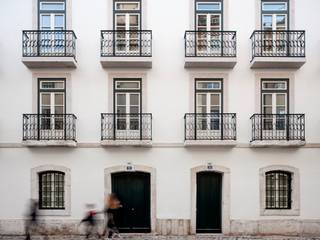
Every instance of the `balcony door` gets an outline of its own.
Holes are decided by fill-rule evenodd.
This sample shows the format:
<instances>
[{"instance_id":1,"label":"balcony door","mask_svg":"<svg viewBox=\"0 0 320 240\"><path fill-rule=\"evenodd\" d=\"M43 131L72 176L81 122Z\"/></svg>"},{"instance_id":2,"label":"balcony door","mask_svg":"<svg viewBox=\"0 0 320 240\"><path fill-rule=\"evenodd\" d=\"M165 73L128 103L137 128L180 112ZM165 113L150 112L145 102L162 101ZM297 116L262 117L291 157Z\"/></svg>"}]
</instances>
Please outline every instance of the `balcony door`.
<instances>
[{"instance_id":1,"label":"balcony door","mask_svg":"<svg viewBox=\"0 0 320 240\"><path fill-rule=\"evenodd\" d=\"M137 55L139 52L141 34L137 31L141 30L141 22L140 24L141 18L141 1L127 2L119 1L115 1L114 24L114 28L117 32L115 34L115 38L116 46L115 50L117 55Z\"/></svg>"},{"instance_id":2,"label":"balcony door","mask_svg":"<svg viewBox=\"0 0 320 240\"><path fill-rule=\"evenodd\" d=\"M39 28L42 32L39 35L40 44L39 48L40 54L44 56L49 55L54 55L58 56L65 53L65 38L66 38L64 30L66 25L65 10L65 1L59 1L55 2L47 1L39 1L39 19L38 17L39 24Z\"/></svg>"},{"instance_id":3,"label":"balcony door","mask_svg":"<svg viewBox=\"0 0 320 240\"><path fill-rule=\"evenodd\" d=\"M211 139L209 138L216 139L221 134L222 106L223 93L222 88L222 80L217 80L197 79L196 82L196 118L197 136L198 139Z\"/></svg>"},{"instance_id":4,"label":"balcony door","mask_svg":"<svg viewBox=\"0 0 320 240\"><path fill-rule=\"evenodd\" d=\"M63 138L64 134L65 110L65 80L60 80L41 79L39 82L39 114L40 133L43 138L46 138L43 136L50 136L54 135L56 139Z\"/></svg>"},{"instance_id":5,"label":"balcony door","mask_svg":"<svg viewBox=\"0 0 320 240\"><path fill-rule=\"evenodd\" d=\"M222 31L222 2L218 1L207 2L203 2L197 1L196 4L196 31L198 31L196 38L197 38L197 51L198 55L213 55L221 53L222 47L222 34L218 31Z\"/></svg>"},{"instance_id":6,"label":"balcony door","mask_svg":"<svg viewBox=\"0 0 320 240\"><path fill-rule=\"evenodd\" d=\"M263 129L265 136L272 136L279 135L279 137L284 136L287 126L287 114L289 113L288 109L288 93L289 95L288 88L288 80L262 80L262 109L263 119L262 117L263 125Z\"/></svg>"},{"instance_id":7,"label":"balcony door","mask_svg":"<svg viewBox=\"0 0 320 240\"><path fill-rule=\"evenodd\" d=\"M289 39L286 30L288 30L288 18L289 14L288 9L288 2L278 2L262 1L262 31L269 31L263 34L263 50L265 54L280 55L278 56L286 55L287 51L287 43Z\"/></svg>"},{"instance_id":8,"label":"balcony door","mask_svg":"<svg viewBox=\"0 0 320 240\"><path fill-rule=\"evenodd\" d=\"M141 122L141 98L142 100L141 91L141 80L115 80L115 93L114 97L115 101L115 105L116 139L139 139L140 134Z\"/></svg>"}]
</instances>

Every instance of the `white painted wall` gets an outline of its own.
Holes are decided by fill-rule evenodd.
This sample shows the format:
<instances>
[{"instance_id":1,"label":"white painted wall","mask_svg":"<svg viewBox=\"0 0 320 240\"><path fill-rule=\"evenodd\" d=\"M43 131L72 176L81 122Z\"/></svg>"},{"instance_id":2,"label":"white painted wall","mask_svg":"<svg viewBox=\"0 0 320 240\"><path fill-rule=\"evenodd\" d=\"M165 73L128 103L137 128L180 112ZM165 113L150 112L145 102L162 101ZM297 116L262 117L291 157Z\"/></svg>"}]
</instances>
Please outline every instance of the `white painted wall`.
<instances>
[{"instance_id":1,"label":"white painted wall","mask_svg":"<svg viewBox=\"0 0 320 240\"><path fill-rule=\"evenodd\" d=\"M251 131L249 117L257 110L255 74L268 71L251 70L248 65L251 58L251 44L249 38L256 25L256 0L227 0L228 30L237 30L238 63L233 70L184 70L184 31L190 29L191 9L191 0L146 0L143 16L145 20L146 28L153 31L153 69L142 72L147 72L146 91L142 94L147 106L144 111L153 113L153 139L155 144L164 143L172 146L147 149L115 149L89 148L65 149L48 148L40 149L16 148L6 148L5 143L21 143L22 135L22 113L32 113L32 72L21 63L21 40L22 30L32 29L32 0L2 0L0 11L0 121L0 219L17 219L22 217L26 201L30 196L30 169L39 165L50 164L62 165L71 169L71 219L78 219L82 217L84 204L88 202L96 202L102 207L104 188L104 168L129 163L151 166L157 170L157 218L180 219L190 219L191 197L191 185L190 168L210 162L230 168L231 172L231 219L247 220L266 219L271 217L259 217L259 168L269 165L278 164L289 165L299 168L301 179L301 214L296 219L319 219L320 213L319 201L320 197L320 148L284 149L263 149L255 150L245 146L232 149L183 148L184 129L183 118L184 114L191 111L192 98L190 74L202 72L209 73L228 73L227 103L229 112L236 112L238 125L238 143L249 144ZM72 89L67 89L71 96L68 109L78 117L77 126L77 139L79 143L98 143L100 139L100 113L111 111L108 107L112 97L108 93L108 73L100 64L100 30L109 28L112 11L109 7L108 0L72 0L72 28L77 36L77 51L78 69L68 71L72 76ZM307 48L307 62L300 70L294 71L294 99L290 99L294 107L291 113L306 113L306 138L308 143L320 143L320 103L319 99L320 77L320 33L317 19L320 6L320 0L295 0L295 26L297 30L306 30ZM46 69L33 72L55 73L67 71ZM112 70L117 73L132 71Z\"/></svg>"}]
</instances>

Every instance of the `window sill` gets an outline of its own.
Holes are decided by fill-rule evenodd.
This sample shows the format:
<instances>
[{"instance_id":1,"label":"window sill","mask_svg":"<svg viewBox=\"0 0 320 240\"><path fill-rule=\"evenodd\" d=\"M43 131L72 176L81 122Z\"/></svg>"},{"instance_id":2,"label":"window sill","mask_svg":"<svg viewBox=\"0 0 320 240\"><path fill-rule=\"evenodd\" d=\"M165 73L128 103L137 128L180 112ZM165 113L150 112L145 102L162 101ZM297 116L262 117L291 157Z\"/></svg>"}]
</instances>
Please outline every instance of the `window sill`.
<instances>
[{"instance_id":1,"label":"window sill","mask_svg":"<svg viewBox=\"0 0 320 240\"><path fill-rule=\"evenodd\" d=\"M56 209L49 210L39 209L38 212L39 215L42 216L70 216L71 214L70 209L66 209L60 210L59 209L55 210Z\"/></svg>"},{"instance_id":2,"label":"window sill","mask_svg":"<svg viewBox=\"0 0 320 240\"><path fill-rule=\"evenodd\" d=\"M299 216L300 214L300 210L298 209L262 209L260 213L261 216Z\"/></svg>"}]
</instances>

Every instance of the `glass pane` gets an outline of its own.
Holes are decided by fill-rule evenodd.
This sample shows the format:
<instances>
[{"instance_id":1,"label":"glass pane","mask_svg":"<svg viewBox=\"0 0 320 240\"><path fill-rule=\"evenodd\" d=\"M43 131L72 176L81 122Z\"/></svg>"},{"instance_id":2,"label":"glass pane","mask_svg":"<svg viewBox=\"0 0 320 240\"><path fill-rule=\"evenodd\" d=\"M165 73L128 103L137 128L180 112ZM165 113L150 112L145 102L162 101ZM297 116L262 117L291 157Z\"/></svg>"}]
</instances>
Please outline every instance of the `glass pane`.
<instances>
[{"instance_id":1,"label":"glass pane","mask_svg":"<svg viewBox=\"0 0 320 240\"><path fill-rule=\"evenodd\" d=\"M131 94L130 97L130 105L133 105L138 106L139 104L139 95L137 94Z\"/></svg>"},{"instance_id":2,"label":"glass pane","mask_svg":"<svg viewBox=\"0 0 320 240\"><path fill-rule=\"evenodd\" d=\"M60 2L42 2L40 5L40 10L49 11L61 11L65 10L65 6L63 2L59 3Z\"/></svg>"},{"instance_id":3,"label":"glass pane","mask_svg":"<svg viewBox=\"0 0 320 240\"><path fill-rule=\"evenodd\" d=\"M287 89L286 82L263 82L263 89L276 90L285 90Z\"/></svg>"},{"instance_id":4,"label":"glass pane","mask_svg":"<svg viewBox=\"0 0 320 240\"><path fill-rule=\"evenodd\" d=\"M196 97L198 97L197 101L198 105L203 105L201 106L207 105L207 98L206 94L198 94L198 96Z\"/></svg>"},{"instance_id":5,"label":"glass pane","mask_svg":"<svg viewBox=\"0 0 320 240\"><path fill-rule=\"evenodd\" d=\"M132 114L139 113L139 107L133 106L135 107L131 106L130 109L130 113Z\"/></svg>"},{"instance_id":6,"label":"glass pane","mask_svg":"<svg viewBox=\"0 0 320 240\"><path fill-rule=\"evenodd\" d=\"M276 18L276 22L277 30L286 30L286 16L284 15L277 15Z\"/></svg>"},{"instance_id":7,"label":"glass pane","mask_svg":"<svg viewBox=\"0 0 320 240\"><path fill-rule=\"evenodd\" d=\"M220 105L220 96L217 94L212 94L211 97L211 105Z\"/></svg>"},{"instance_id":8,"label":"glass pane","mask_svg":"<svg viewBox=\"0 0 320 240\"><path fill-rule=\"evenodd\" d=\"M64 29L64 15L56 15L54 16L55 22L55 28L56 30L60 30Z\"/></svg>"},{"instance_id":9,"label":"glass pane","mask_svg":"<svg viewBox=\"0 0 320 240\"><path fill-rule=\"evenodd\" d=\"M277 94L276 98L277 106L281 105L279 106L285 106L286 104L286 95L284 94Z\"/></svg>"},{"instance_id":10,"label":"glass pane","mask_svg":"<svg viewBox=\"0 0 320 240\"><path fill-rule=\"evenodd\" d=\"M205 89L212 90L217 89L217 90L221 89L221 83L219 82L197 82L197 89Z\"/></svg>"},{"instance_id":11,"label":"glass pane","mask_svg":"<svg viewBox=\"0 0 320 240\"><path fill-rule=\"evenodd\" d=\"M42 94L41 97L41 104L43 105L50 106L51 103L50 98L50 94Z\"/></svg>"},{"instance_id":12,"label":"glass pane","mask_svg":"<svg viewBox=\"0 0 320 240\"><path fill-rule=\"evenodd\" d=\"M140 89L140 83L138 82L132 82L134 81L130 82L129 81L127 82L116 82L116 89Z\"/></svg>"},{"instance_id":13,"label":"glass pane","mask_svg":"<svg viewBox=\"0 0 320 240\"><path fill-rule=\"evenodd\" d=\"M116 18L116 26L125 26L125 15L117 15Z\"/></svg>"},{"instance_id":14,"label":"glass pane","mask_svg":"<svg viewBox=\"0 0 320 240\"><path fill-rule=\"evenodd\" d=\"M126 95L124 94L118 94L117 97L117 105L120 105L125 106L126 104Z\"/></svg>"},{"instance_id":15,"label":"glass pane","mask_svg":"<svg viewBox=\"0 0 320 240\"><path fill-rule=\"evenodd\" d=\"M264 112L262 113L267 114L272 114L272 107L265 107L263 108Z\"/></svg>"},{"instance_id":16,"label":"glass pane","mask_svg":"<svg viewBox=\"0 0 320 240\"><path fill-rule=\"evenodd\" d=\"M64 105L64 94L55 94L55 105L61 105L59 106Z\"/></svg>"},{"instance_id":17,"label":"glass pane","mask_svg":"<svg viewBox=\"0 0 320 240\"><path fill-rule=\"evenodd\" d=\"M139 22L138 23L139 20L138 15L130 15L129 20L130 18L130 26L138 26Z\"/></svg>"},{"instance_id":18,"label":"glass pane","mask_svg":"<svg viewBox=\"0 0 320 240\"><path fill-rule=\"evenodd\" d=\"M220 15L211 15L211 27L219 27L220 29Z\"/></svg>"},{"instance_id":19,"label":"glass pane","mask_svg":"<svg viewBox=\"0 0 320 240\"><path fill-rule=\"evenodd\" d=\"M52 81L42 81L41 84L41 89L64 89L64 82Z\"/></svg>"},{"instance_id":20,"label":"glass pane","mask_svg":"<svg viewBox=\"0 0 320 240\"><path fill-rule=\"evenodd\" d=\"M125 114L126 112L126 107L124 106L117 106L117 113L120 114Z\"/></svg>"},{"instance_id":21,"label":"glass pane","mask_svg":"<svg viewBox=\"0 0 320 240\"><path fill-rule=\"evenodd\" d=\"M138 2L133 2L135 3L116 3L116 10L130 10L128 11L132 10L130 11L134 10L138 10L140 9L139 4Z\"/></svg>"},{"instance_id":22,"label":"glass pane","mask_svg":"<svg viewBox=\"0 0 320 240\"><path fill-rule=\"evenodd\" d=\"M286 111L285 107L280 106L282 107L277 107L276 110L276 114L285 114L286 112Z\"/></svg>"},{"instance_id":23,"label":"glass pane","mask_svg":"<svg viewBox=\"0 0 320 240\"><path fill-rule=\"evenodd\" d=\"M207 109L206 106L198 106L197 109L197 113L207 113Z\"/></svg>"},{"instance_id":24,"label":"glass pane","mask_svg":"<svg viewBox=\"0 0 320 240\"><path fill-rule=\"evenodd\" d=\"M41 114L47 115L51 114L51 110L50 107L42 107L41 110Z\"/></svg>"},{"instance_id":25,"label":"glass pane","mask_svg":"<svg viewBox=\"0 0 320 240\"><path fill-rule=\"evenodd\" d=\"M279 3L263 3L262 7L263 11L286 11L287 9L287 4L285 3L281 3L281 2Z\"/></svg>"},{"instance_id":26,"label":"glass pane","mask_svg":"<svg viewBox=\"0 0 320 240\"><path fill-rule=\"evenodd\" d=\"M205 15L198 15L198 26L207 26L207 16Z\"/></svg>"},{"instance_id":27,"label":"glass pane","mask_svg":"<svg viewBox=\"0 0 320 240\"><path fill-rule=\"evenodd\" d=\"M272 95L270 94L264 94L263 97L263 105L268 105L268 106L272 105Z\"/></svg>"},{"instance_id":28,"label":"glass pane","mask_svg":"<svg viewBox=\"0 0 320 240\"><path fill-rule=\"evenodd\" d=\"M217 2L214 2L210 3L197 3L197 10L200 11L220 11L221 9L221 4Z\"/></svg>"},{"instance_id":29,"label":"glass pane","mask_svg":"<svg viewBox=\"0 0 320 240\"><path fill-rule=\"evenodd\" d=\"M266 30L272 30L272 15L264 15L263 18L263 29Z\"/></svg>"},{"instance_id":30,"label":"glass pane","mask_svg":"<svg viewBox=\"0 0 320 240\"><path fill-rule=\"evenodd\" d=\"M43 30L52 28L51 27L51 23L50 19L51 21L50 15L41 15L41 29Z\"/></svg>"},{"instance_id":31,"label":"glass pane","mask_svg":"<svg viewBox=\"0 0 320 240\"><path fill-rule=\"evenodd\" d=\"M63 114L64 113L64 109L63 106L56 106L55 109L55 114Z\"/></svg>"},{"instance_id":32,"label":"glass pane","mask_svg":"<svg viewBox=\"0 0 320 240\"><path fill-rule=\"evenodd\" d=\"M211 113L220 113L220 107L218 106L214 107L211 107ZM217 117L216 115L215 117Z\"/></svg>"}]
</instances>

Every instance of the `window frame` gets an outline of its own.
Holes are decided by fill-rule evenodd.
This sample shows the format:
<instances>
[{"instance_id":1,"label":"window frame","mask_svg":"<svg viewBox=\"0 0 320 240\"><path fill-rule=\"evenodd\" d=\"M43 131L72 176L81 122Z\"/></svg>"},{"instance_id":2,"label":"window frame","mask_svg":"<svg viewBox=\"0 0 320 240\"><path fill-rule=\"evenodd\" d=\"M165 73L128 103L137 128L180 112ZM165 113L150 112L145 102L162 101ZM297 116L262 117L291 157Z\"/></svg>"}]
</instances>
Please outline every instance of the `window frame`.
<instances>
[{"instance_id":1,"label":"window frame","mask_svg":"<svg viewBox=\"0 0 320 240\"><path fill-rule=\"evenodd\" d=\"M139 30L143 29L142 28L142 1L144 0L113 0L113 30L116 30L116 15L119 14L131 14L129 13L135 14L139 14ZM116 8L116 4L120 2L121 3L133 3L137 2L139 5L139 10L117 10Z\"/></svg>"},{"instance_id":2,"label":"window frame","mask_svg":"<svg viewBox=\"0 0 320 240\"><path fill-rule=\"evenodd\" d=\"M272 170L274 171L269 171L265 173L265 191L266 189L265 196L265 209L268 210L291 210L292 208L292 173L287 171L279 170ZM268 190L267 186L268 180L268 175L272 175L273 174L282 174L286 175L288 179L287 186L287 200L286 198L287 207L268 207L268 193L267 195ZM276 203L277 202L280 202L280 195L278 195L278 199L274 199ZM279 180L274 183L277 185L279 185ZM279 187L280 186L275 186L275 188ZM276 190L279 191L280 193L280 190Z\"/></svg>"},{"instance_id":3,"label":"window frame","mask_svg":"<svg viewBox=\"0 0 320 240\"><path fill-rule=\"evenodd\" d=\"M260 113L263 114L263 95L267 93L285 93L286 95L286 101L287 105L286 107L287 113L285 114L289 114L290 112L290 104L289 87L290 87L289 83L289 79L285 78L262 78L260 82ZM285 90L279 89L280 90L274 89L264 89L263 84L265 82L286 82L286 88Z\"/></svg>"},{"instance_id":4,"label":"window frame","mask_svg":"<svg viewBox=\"0 0 320 240\"><path fill-rule=\"evenodd\" d=\"M200 14L213 14L220 15L221 26L221 30L219 31L223 31L224 29L224 6L223 1L225 0L194 0L194 30L197 31L198 21L197 17L199 13ZM202 11L197 9L198 2L199 3L212 3L215 2L220 3L220 7L221 6L219 11Z\"/></svg>"},{"instance_id":5,"label":"window frame","mask_svg":"<svg viewBox=\"0 0 320 240\"><path fill-rule=\"evenodd\" d=\"M197 100L197 94L200 93L219 93L220 95L220 101L221 106L220 107L221 111L220 114L223 114L224 112L224 90L223 79L221 78L196 78L194 82L194 113L197 113L197 105L198 107ZM200 82L219 82L220 84L220 89L199 89L198 90L197 85Z\"/></svg>"},{"instance_id":6,"label":"window frame","mask_svg":"<svg viewBox=\"0 0 320 240\"><path fill-rule=\"evenodd\" d=\"M263 16L266 15L272 15L276 14L280 15L282 14L287 16L286 22L287 30L287 31L290 30L290 4L289 0L261 0L260 5L260 9L261 15L260 13L261 30L263 30ZM267 11L263 10L263 7L264 3L285 3L287 8L285 11Z\"/></svg>"},{"instance_id":7,"label":"window frame","mask_svg":"<svg viewBox=\"0 0 320 240\"><path fill-rule=\"evenodd\" d=\"M65 172L53 170L49 170L47 171L43 171L38 173L39 185L39 210L64 210L66 209L65 202L65 192L66 194L65 186L66 176ZM43 195L42 186L42 176L46 174L50 174L50 176L52 176L51 174L59 174L63 176L63 207L43 207L42 204L42 198L43 200L42 193ZM56 181L54 181L54 184L56 184ZM52 180L51 183L52 185Z\"/></svg>"},{"instance_id":8,"label":"window frame","mask_svg":"<svg viewBox=\"0 0 320 240\"><path fill-rule=\"evenodd\" d=\"M40 30L41 24L41 15L44 14L63 14L64 16L64 30L66 30L67 14L67 7L66 0L38 0L38 4L37 5L38 9L37 14L38 26L37 26L39 31ZM41 10L41 5L43 2L58 3L63 3L64 5L64 10Z\"/></svg>"},{"instance_id":9,"label":"window frame","mask_svg":"<svg viewBox=\"0 0 320 240\"><path fill-rule=\"evenodd\" d=\"M38 114L41 114L41 93L63 93L64 95L64 113L66 114L67 105L66 98L66 79L64 78L38 78L38 87L37 91L38 95L37 101L38 99ZM63 82L64 84L64 89L41 89L41 83L43 82Z\"/></svg>"}]
</instances>

